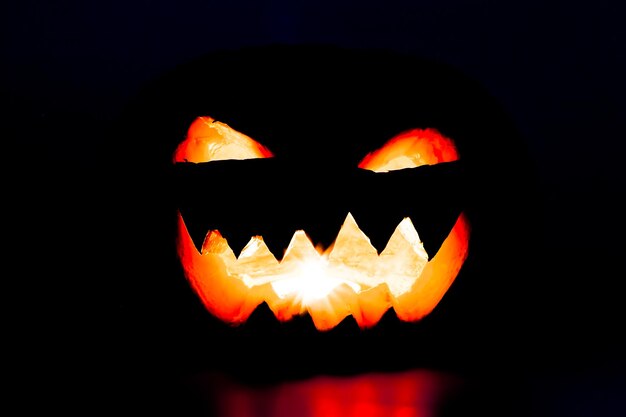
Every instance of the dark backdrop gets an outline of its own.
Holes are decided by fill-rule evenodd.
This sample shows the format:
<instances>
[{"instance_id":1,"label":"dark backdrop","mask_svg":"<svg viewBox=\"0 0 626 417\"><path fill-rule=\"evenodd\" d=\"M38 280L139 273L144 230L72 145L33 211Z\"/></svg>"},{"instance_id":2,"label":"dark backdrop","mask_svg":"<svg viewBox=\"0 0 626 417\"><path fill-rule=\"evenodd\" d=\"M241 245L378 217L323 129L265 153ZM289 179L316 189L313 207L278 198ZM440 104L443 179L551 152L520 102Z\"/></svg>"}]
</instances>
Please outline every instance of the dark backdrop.
<instances>
[{"instance_id":1,"label":"dark backdrop","mask_svg":"<svg viewBox=\"0 0 626 417\"><path fill-rule=\"evenodd\" d=\"M359 48L384 48L448 64L484 85L512 117L531 153L540 181L542 232L534 238L537 246L519 257L535 266L537 274L521 285L536 285L537 299L528 299L528 310L541 309L534 354L542 352L542 359L531 379L529 405L533 415L615 416L624 414L624 312L621 285L626 276L624 264L624 155L625 107L624 7L615 1L530 1L518 2L468 1L307 2L271 1L250 2L152 1L124 2L43 1L29 0L1 5L1 77L5 204L9 251L6 282L19 285L6 291L8 329L7 342L17 342L16 355L7 356L17 372L12 384L26 389L22 405L55 405L54 398L70 398L95 411L105 395L96 393L99 379L119 370L120 352L137 346L124 345L140 321L127 316L127 302L110 283L116 267L116 241L134 238L113 226L125 209L115 197L116 158L123 159L125 147L109 136L128 102L146 85L176 67L219 49L278 43L320 43ZM66 395L41 396L59 386Z\"/></svg>"}]
</instances>

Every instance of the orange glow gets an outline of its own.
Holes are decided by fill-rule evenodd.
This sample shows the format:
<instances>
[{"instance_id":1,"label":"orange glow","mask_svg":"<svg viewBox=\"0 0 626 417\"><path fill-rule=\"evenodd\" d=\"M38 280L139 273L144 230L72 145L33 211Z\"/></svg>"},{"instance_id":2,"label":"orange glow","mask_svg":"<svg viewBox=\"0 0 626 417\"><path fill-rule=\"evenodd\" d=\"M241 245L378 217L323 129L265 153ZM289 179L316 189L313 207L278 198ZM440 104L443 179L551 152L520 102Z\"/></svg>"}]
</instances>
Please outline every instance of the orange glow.
<instances>
[{"instance_id":1,"label":"orange glow","mask_svg":"<svg viewBox=\"0 0 626 417\"><path fill-rule=\"evenodd\" d=\"M218 160L263 158L273 156L271 152L263 146L249 137L210 117L197 117L188 130L185 140L179 144L174 153L173 162L192 162L197 163Z\"/></svg>"},{"instance_id":2,"label":"orange glow","mask_svg":"<svg viewBox=\"0 0 626 417\"><path fill-rule=\"evenodd\" d=\"M359 163L358 167L378 172L428 165L458 160L459 156L452 140L442 135L436 129L412 129L396 136L389 141L380 149L370 153Z\"/></svg>"},{"instance_id":3,"label":"orange glow","mask_svg":"<svg viewBox=\"0 0 626 417\"><path fill-rule=\"evenodd\" d=\"M351 314L362 329L375 325L389 308L393 308L400 320L415 321L430 313L439 302L456 277L468 254L469 224L465 215L461 214L434 258L430 259L410 218L406 217L398 225L381 253L369 241L349 212L334 242L328 249L316 248L303 230L296 231L282 259L278 260L265 244L262 236L253 236L237 257L218 230L208 231L200 252L196 249L179 212L178 221L178 253L187 278L210 312L227 323L235 325L243 323L260 303L266 302L279 321L288 321L296 315L308 313L319 331L330 330ZM240 159L270 157L271 152L250 138L211 118L203 117L193 123L187 137L175 152L174 161L206 162L213 160L233 158ZM382 148L366 156L359 167L377 172L451 161L458 158L453 142L432 130L416 130L397 135Z\"/></svg>"},{"instance_id":4,"label":"orange glow","mask_svg":"<svg viewBox=\"0 0 626 417\"><path fill-rule=\"evenodd\" d=\"M285 416L318 417L433 417L437 415L443 403L455 397L463 388L463 380L456 376L434 371L420 370L411 370L395 373L369 373L353 376L320 376L304 380L259 387L251 387L234 382L222 376L212 375L215 380L208 384L216 391L208 393L207 397L216 400L211 406L220 417L259 417L264 416L281 417Z\"/></svg>"}]
</instances>

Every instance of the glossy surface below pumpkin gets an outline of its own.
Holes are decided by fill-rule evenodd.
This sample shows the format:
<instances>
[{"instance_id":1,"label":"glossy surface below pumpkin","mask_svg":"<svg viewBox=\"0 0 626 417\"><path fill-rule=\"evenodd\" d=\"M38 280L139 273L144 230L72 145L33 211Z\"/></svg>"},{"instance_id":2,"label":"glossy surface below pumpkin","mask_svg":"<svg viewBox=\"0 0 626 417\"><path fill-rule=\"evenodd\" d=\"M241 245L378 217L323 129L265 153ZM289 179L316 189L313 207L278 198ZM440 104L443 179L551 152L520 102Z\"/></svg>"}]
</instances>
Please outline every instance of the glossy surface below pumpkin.
<instances>
[{"instance_id":1,"label":"glossy surface below pumpkin","mask_svg":"<svg viewBox=\"0 0 626 417\"><path fill-rule=\"evenodd\" d=\"M122 124L129 169L137 180L128 186L135 211L128 213L129 225L143 237L133 255L145 261L128 286L127 308L135 321L129 336L157 368L187 373L218 369L260 382L317 374L350 374L373 370L399 370L417 367L465 369L495 365L496 357L520 350L534 311L526 302L534 290L533 234L537 226L533 202L533 169L517 131L505 112L480 84L443 64L377 50L349 50L328 46L274 46L213 53L175 69L145 88L129 106ZM305 230L311 241L328 248L350 212L375 248L383 248L404 216L410 218L429 255L435 256L462 211L466 215L472 231L470 250L457 278L430 314L414 323L400 320L392 308L385 311L375 325L364 329L349 315L329 331L319 332L308 313L281 323L266 303L259 304L242 324L234 327L211 315L183 274L176 248L178 209L182 214L194 245L199 251L207 231L218 229L235 253L239 253L253 236L261 235L272 254L282 253L296 230ZM210 116L253 138L279 157L259 160L227 161L206 171L174 169L170 158L198 116ZM434 165L416 174L392 173L394 181L382 181L358 171L359 160L403 131L431 128L454 140L460 159L454 163Z\"/></svg>"}]
</instances>

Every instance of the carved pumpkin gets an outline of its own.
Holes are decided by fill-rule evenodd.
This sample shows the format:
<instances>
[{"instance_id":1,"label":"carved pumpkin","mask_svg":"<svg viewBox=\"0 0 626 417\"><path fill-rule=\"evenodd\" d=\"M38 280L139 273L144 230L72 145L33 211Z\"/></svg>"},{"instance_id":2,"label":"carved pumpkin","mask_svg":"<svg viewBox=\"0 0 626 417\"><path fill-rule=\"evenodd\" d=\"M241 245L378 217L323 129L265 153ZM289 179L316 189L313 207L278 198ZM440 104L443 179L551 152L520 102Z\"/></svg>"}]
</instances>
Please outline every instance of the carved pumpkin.
<instances>
[{"instance_id":1,"label":"carved pumpkin","mask_svg":"<svg viewBox=\"0 0 626 417\"><path fill-rule=\"evenodd\" d=\"M334 241L328 248L311 241L304 230L296 230L283 253L271 253L261 235L253 236L237 257L228 243L228 237L222 235L219 228L208 230L199 251L190 236L181 213L178 219L178 251L186 276L210 312L226 322L236 324L244 322L258 305L266 302L279 320L286 321L297 315L308 313L319 331L333 328L347 316L351 314L361 328L374 326L391 306L401 320L410 321L421 319L435 307L456 277L468 253L469 226L465 215L460 213L451 230L434 257L428 255L408 213L398 224L385 247L377 250L359 227L355 218L349 211ZM392 180L409 187L412 176L419 187L420 173L404 172L398 177L388 176L387 172L458 161L458 153L452 140L443 136L435 130L418 128L399 133L379 149L367 154L353 170L345 169L346 177L334 179L348 188L360 179L357 168L375 172L394 188ZM209 176L203 177L208 185L229 178L222 169L238 169L237 165L210 170L215 161L235 160L240 161L275 157L271 151L261 144L224 123L206 116L197 118L190 127L187 136L176 149L173 159L174 164L199 164L191 169L209 171ZM307 192L297 173L285 183L294 193ZM219 193L211 205L225 206L227 211L233 212L232 203L219 198ZM250 227L252 231L271 230L271 226ZM220 209L209 210L207 214L224 215ZM335 194L330 194L328 204L334 204ZM223 222L220 218L211 221L215 226ZM257 164L257 172L266 168L261 164ZM296 217L298 208L293 208Z\"/></svg>"},{"instance_id":2,"label":"carved pumpkin","mask_svg":"<svg viewBox=\"0 0 626 417\"><path fill-rule=\"evenodd\" d=\"M129 183L134 212L124 216L137 239L129 255L141 265L123 285L139 318L132 330L143 328L142 351L168 346L158 357L176 363L187 360L190 369L223 367L269 378L288 373L400 368L416 365L484 363L508 340L517 340L532 311L527 301L537 286L532 284L535 215L528 185L532 168L513 124L497 102L479 84L446 65L386 51L361 51L329 46L279 45L214 52L176 68L145 87L125 112L120 146L130 156L129 166L137 180ZM292 267L311 259L305 279L293 273ZM284 350L297 350L304 359L284 364ZM304 283L321 284L305 291ZM179 355L169 350L175 340Z\"/></svg>"}]
</instances>

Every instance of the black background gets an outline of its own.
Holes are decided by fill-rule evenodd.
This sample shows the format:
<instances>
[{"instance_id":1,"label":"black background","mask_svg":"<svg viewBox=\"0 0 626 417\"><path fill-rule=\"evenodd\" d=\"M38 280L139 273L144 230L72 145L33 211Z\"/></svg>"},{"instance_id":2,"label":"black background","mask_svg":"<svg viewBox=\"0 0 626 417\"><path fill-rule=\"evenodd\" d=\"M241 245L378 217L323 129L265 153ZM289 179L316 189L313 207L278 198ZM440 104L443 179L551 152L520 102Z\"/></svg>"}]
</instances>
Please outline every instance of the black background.
<instances>
[{"instance_id":1,"label":"black background","mask_svg":"<svg viewBox=\"0 0 626 417\"><path fill-rule=\"evenodd\" d=\"M181 348L164 346L142 355L148 344L137 343L145 327L171 326L164 314L136 309L117 284L124 278L141 274L140 266L127 264L131 256L115 244L135 239L138 233L118 226L126 210L118 192L118 163L125 158L125 145L110 135L126 104L143 86L184 63L219 49L276 43L320 43L363 48L384 48L446 63L482 83L510 114L528 145L540 179L542 224L536 247L519 256L537 268L526 284L535 286L537 299L529 299L526 307L539 322L533 339L516 353L534 366L525 379L524 415L615 416L624 414L624 311L621 285L624 278L624 175L623 170L625 105L623 5L607 1L583 2L531 1L520 2L456 1L441 2L253 2L73 2L24 1L2 6L2 84L5 210L9 251L5 282L16 285L5 292L10 347L11 385L20 388L20 409L35 406L91 416L133 401L127 387L156 386L145 368L158 368L181 354ZM153 397L141 390L142 406ZM517 360L505 355L504 363Z\"/></svg>"}]
</instances>

